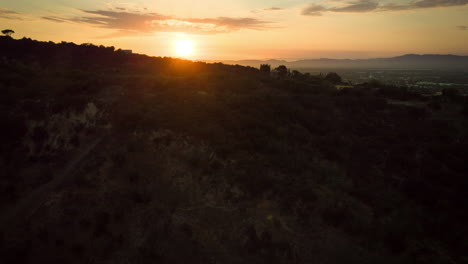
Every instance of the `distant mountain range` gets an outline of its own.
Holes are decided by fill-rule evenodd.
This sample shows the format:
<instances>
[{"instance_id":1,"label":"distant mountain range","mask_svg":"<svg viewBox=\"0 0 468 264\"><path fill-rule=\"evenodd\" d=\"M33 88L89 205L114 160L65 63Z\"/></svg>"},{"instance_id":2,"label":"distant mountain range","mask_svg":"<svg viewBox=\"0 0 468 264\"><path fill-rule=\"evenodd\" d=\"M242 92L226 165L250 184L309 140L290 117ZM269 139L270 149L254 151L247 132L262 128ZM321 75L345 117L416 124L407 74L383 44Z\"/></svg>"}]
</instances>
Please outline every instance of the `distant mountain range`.
<instances>
[{"instance_id":1,"label":"distant mountain range","mask_svg":"<svg viewBox=\"0 0 468 264\"><path fill-rule=\"evenodd\" d=\"M446 55L438 55L428 54L424 55L410 54L388 58L362 59L329 59L325 58L317 59L310 59L293 61L275 60L242 60L206 61L209 62L221 62L227 64L236 64L255 67L259 67L262 64L269 64L273 67L283 65L293 69L375 69L414 70L455 70L468 71L468 56Z\"/></svg>"}]
</instances>

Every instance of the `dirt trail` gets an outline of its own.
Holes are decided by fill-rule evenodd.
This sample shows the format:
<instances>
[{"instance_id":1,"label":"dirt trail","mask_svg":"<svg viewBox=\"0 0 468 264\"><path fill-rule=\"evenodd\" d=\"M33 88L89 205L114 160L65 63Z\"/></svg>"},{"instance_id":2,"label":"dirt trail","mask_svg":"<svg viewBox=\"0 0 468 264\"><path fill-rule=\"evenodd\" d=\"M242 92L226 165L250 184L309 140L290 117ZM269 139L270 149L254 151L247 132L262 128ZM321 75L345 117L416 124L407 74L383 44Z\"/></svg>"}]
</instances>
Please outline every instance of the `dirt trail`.
<instances>
[{"instance_id":1,"label":"dirt trail","mask_svg":"<svg viewBox=\"0 0 468 264\"><path fill-rule=\"evenodd\" d=\"M54 178L53 180L48 183L41 186L17 202L16 206L15 206L0 216L0 231L6 231L12 228L12 225L16 225L26 222L46 201L46 199L51 192L63 186L72 181L72 180L75 175L75 170L79 164L103 139L103 137L99 137L89 144L78 151L78 152L67 164Z\"/></svg>"}]
</instances>

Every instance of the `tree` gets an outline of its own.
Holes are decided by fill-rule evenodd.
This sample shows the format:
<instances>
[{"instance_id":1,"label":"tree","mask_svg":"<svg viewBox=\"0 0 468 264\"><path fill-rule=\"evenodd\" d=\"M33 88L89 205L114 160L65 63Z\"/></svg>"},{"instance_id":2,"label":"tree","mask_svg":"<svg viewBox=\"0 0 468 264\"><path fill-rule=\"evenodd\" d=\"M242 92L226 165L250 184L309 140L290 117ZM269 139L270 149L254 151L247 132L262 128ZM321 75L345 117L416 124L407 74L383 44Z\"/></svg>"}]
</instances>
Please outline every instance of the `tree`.
<instances>
[{"instance_id":1,"label":"tree","mask_svg":"<svg viewBox=\"0 0 468 264\"><path fill-rule=\"evenodd\" d=\"M282 65L278 66L275 70L278 72L278 76L282 78L287 76L288 74L288 70L286 66Z\"/></svg>"},{"instance_id":2,"label":"tree","mask_svg":"<svg viewBox=\"0 0 468 264\"><path fill-rule=\"evenodd\" d=\"M8 37L12 37L10 36L15 33L13 30L9 29L4 29L6 30L2 30L2 34L3 34Z\"/></svg>"},{"instance_id":3,"label":"tree","mask_svg":"<svg viewBox=\"0 0 468 264\"><path fill-rule=\"evenodd\" d=\"M452 101L458 101L459 98L461 98L461 94L459 90L455 88L444 88L442 91L442 95Z\"/></svg>"},{"instance_id":4,"label":"tree","mask_svg":"<svg viewBox=\"0 0 468 264\"><path fill-rule=\"evenodd\" d=\"M379 87L392 89L394 90L398 87L383 87L384 85L382 82L376 79L370 79L369 83L368 84L374 88L379 88Z\"/></svg>"},{"instance_id":5,"label":"tree","mask_svg":"<svg viewBox=\"0 0 468 264\"><path fill-rule=\"evenodd\" d=\"M467 101L466 99L463 107L461 113L467 117L468 117L468 100Z\"/></svg>"},{"instance_id":6,"label":"tree","mask_svg":"<svg viewBox=\"0 0 468 264\"><path fill-rule=\"evenodd\" d=\"M334 84L337 84L342 83L342 79L341 78L338 74L334 72L331 72L327 74L325 78L327 80Z\"/></svg>"},{"instance_id":7,"label":"tree","mask_svg":"<svg viewBox=\"0 0 468 264\"><path fill-rule=\"evenodd\" d=\"M271 66L268 64L261 64L260 67L260 72L265 74L269 75L271 71Z\"/></svg>"},{"instance_id":8,"label":"tree","mask_svg":"<svg viewBox=\"0 0 468 264\"><path fill-rule=\"evenodd\" d=\"M440 103L441 102L435 101L430 101L432 102L428 103L428 107L435 111L440 111L442 107Z\"/></svg>"},{"instance_id":9,"label":"tree","mask_svg":"<svg viewBox=\"0 0 468 264\"><path fill-rule=\"evenodd\" d=\"M293 70L291 73L291 77L295 79L303 79L303 77L304 75L300 72L296 70Z\"/></svg>"}]
</instances>

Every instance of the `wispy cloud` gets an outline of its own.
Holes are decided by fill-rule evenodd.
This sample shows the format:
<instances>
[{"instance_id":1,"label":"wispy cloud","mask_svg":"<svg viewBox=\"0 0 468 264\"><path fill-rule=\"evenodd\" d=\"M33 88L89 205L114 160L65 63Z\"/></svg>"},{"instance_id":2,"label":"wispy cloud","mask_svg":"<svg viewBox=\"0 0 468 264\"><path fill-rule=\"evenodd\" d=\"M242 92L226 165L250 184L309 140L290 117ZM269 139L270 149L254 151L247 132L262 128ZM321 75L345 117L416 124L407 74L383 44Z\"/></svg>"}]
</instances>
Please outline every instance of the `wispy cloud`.
<instances>
[{"instance_id":1,"label":"wispy cloud","mask_svg":"<svg viewBox=\"0 0 468 264\"><path fill-rule=\"evenodd\" d=\"M2 8L0 8L0 18L6 19L19 20L23 20L24 16L23 14L10 10Z\"/></svg>"},{"instance_id":2,"label":"wispy cloud","mask_svg":"<svg viewBox=\"0 0 468 264\"><path fill-rule=\"evenodd\" d=\"M321 5L313 4L311 4L302 10L301 14L307 16L321 16L323 11L324 12L330 11L327 8Z\"/></svg>"},{"instance_id":3,"label":"wispy cloud","mask_svg":"<svg viewBox=\"0 0 468 264\"><path fill-rule=\"evenodd\" d=\"M337 7L331 8L328 10L335 12L367 12L375 10L378 6L379 4L375 2L366 0L359 0L361 1L353 2L349 2L347 6L341 7Z\"/></svg>"},{"instance_id":4,"label":"wispy cloud","mask_svg":"<svg viewBox=\"0 0 468 264\"><path fill-rule=\"evenodd\" d=\"M383 11L391 11L406 10L426 8L444 7L459 6L463 6L468 4L468 0L420 0L418 1L413 2L406 4L398 4L392 3L384 5L381 5L380 8Z\"/></svg>"},{"instance_id":5,"label":"wispy cloud","mask_svg":"<svg viewBox=\"0 0 468 264\"><path fill-rule=\"evenodd\" d=\"M278 11L285 10L285 8L276 7L272 7L270 8L265 8L264 11Z\"/></svg>"},{"instance_id":6,"label":"wispy cloud","mask_svg":"<svg viewBox=\"0 0 468 264\"><path fill-rule=\"evenodd\" d=\"M319 16L326 12L341 12L354 13L377 12L384 12L395 11L410 10L428 8L442 7L463 6L468 4L468 0L418 0L400 4L401 3L392 3L382 4L372 0L358 0L356 1L341 3L334 1L322 4L310 4L304 8L302 10L301 14L307 16Z\"/></svg>"},{"instance_id":7,"label":"wispy cloud","mask_svg":"<svg viewBox=\"0 0 468 264\"><path fill-rule=\"evenodd\" d=\"M54 22L62 23L65 22L64 20L58 17L50 16L48 17L41 17L41 19L48 20Z\"/></svg>"},{"instance_id":8,"label":"wispy cloud","mask_svg":"<svg viewBox=\"0 0 468 264\"><path fill-rule=\"evenodd\" d=\"M439 7L458 6L464 5L468 4L468 0L419 0L421 1L417 1L411 6L414 6L416 8L420 8Z\"/></svg>"},{"instance_id":9,"label":"wispy cloud","mask_svg":"<svg viewBox=\"0 0 468 264\"><path fill-rule=\"evenodd\" d=\"M455 27L459 30L468 30L468 26L457 26Z\"/></svg>"},{"instance_id":10,"label":"wispy cloud","mask_svg":"<svg viewBox=\"0 0 468 264\"><path fill-rule=\"evenodd\" d=\"M248 29L261 30L266 29L269 22L264 21L253 18L238 18L222 17L217 18L197 19L184 19L181 21L189 22L195 24L200 24L211 25L215 27L223 29L227 29L228 31L244 29Z\"/></svg>"},{"instance_id":11,"label":"wispy cloud","mask_svg":"<svg viewBox=\"0 0 468 264\"><path fill-rule=\"evenodd\" d=\"M128 35L136 33L171 32L181 32L201 34L212 34L230 32L243 29L260 30L265 30L271 27L271 22L246 17L242 18L223 17L213 18L183 18L155 13L134 12L124 11L120 8L116 10L79 10L84 14L81 16L63 17L53 16L42 17L44 19L55 22L72 22L92 25L103 28L114 29L120 31L119 35Z\"/></svg>"}]
</instances>

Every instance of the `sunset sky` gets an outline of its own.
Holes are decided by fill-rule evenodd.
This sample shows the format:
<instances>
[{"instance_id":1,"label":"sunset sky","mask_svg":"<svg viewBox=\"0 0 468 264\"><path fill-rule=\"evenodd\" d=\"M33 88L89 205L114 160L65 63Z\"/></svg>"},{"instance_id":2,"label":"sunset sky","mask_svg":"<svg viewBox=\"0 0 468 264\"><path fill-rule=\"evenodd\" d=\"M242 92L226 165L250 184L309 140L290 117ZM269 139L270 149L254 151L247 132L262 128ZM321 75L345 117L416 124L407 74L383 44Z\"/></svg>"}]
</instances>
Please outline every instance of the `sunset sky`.
<instances>
[{"instance_id":1,"label":"sunset sky","mask_svg":"<svg viewBox=\"0 0 468 264\"><path fill-rule=\"evenodd\" d=\"M117 1L107 0L0 0L0 24L3 29L13 29L15 38L29 37L38 40L60 42L91 43L125 49L131 49L135 52L158 56L177 56L177 43L191 43L193 51L187 58L192 59L286 59L290 60L308 58L355 58L386 57L410 53L425 54L449 54L468 55L468 0L387 0L383 1L363 0L340 1L268 0L238 0L234 1L214 0L139 0Z\"/></svg>"}]
</instances>

